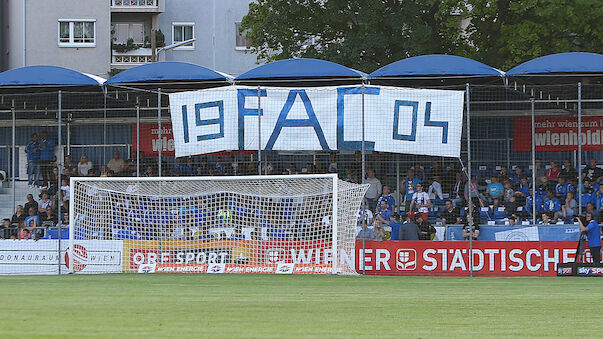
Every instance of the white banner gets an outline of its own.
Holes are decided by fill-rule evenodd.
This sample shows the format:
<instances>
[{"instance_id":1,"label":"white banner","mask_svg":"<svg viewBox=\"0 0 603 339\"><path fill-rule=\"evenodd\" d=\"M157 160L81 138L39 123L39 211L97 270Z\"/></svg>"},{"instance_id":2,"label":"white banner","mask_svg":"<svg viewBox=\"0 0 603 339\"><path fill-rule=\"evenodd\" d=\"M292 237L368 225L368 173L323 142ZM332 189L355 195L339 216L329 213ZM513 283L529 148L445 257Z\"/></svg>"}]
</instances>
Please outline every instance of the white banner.
<instances>
[{"instance_id":1,"label":"white banner","mask_svg":"<svg viewBox=\"0 0 603 339\"><path fill-rule=\"evenodd\" d=\"M260 90L261 114L258 118L258 88L241 86L228 86L219 88L170 94L170 106L175 146L175 156L180 157L229 150L257 150L259 146L264 150L360 150L362 137L362 86L295 88L267 87ZM464 91L455 91L399 88L367 85L364 89L365 145L367 150L452 157L459 157L462 125ZM257 129L259 118L261 128Z\"/></svg>"},{"instance_id":2,"label":"white banner","mask_svg":"<svg viewBox=\"0 0 603 339\"><path fill-rule=\"evenodd\" d=\"M58 264L60 259L62 274L66 274L70 271L66 264L69 260L68 255L68 240L61 240L61 251L60 256L57 250L59 244L58 240L0 240L0 275L11 274L58 274ZM122 265L123 242L116 240L77 240L75 244L74 268L77 273L119 273L123 272Z\"/></svg>"}]
</instances>

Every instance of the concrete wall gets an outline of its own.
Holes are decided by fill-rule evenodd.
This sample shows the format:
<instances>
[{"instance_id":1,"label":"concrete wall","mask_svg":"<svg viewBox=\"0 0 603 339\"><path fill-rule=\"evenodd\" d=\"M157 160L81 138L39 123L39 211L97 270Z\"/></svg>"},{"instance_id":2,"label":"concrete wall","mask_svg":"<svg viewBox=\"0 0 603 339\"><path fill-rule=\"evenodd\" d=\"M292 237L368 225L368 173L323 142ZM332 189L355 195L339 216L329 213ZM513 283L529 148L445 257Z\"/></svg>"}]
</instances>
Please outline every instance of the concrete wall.
<instances>
[{"instance_id":1,"label":"concrete wall","mask_svg":"<svg viewBox=\"0 0 603 339\"><path fill-rule=\"evenodd\" d=\"M172 61L182 61L195 63L234 75L238 75L256 66L256 56L234 48L236 36L235 22L239 22L248 11L248 6L251 0L172 0L166 2L166 12L159 15L159 26L166 38L166 44L172 44L172 22L195 22L195 50L188 50L176 49L165 52L165 60Z\"/></svg>"}]
</instances>

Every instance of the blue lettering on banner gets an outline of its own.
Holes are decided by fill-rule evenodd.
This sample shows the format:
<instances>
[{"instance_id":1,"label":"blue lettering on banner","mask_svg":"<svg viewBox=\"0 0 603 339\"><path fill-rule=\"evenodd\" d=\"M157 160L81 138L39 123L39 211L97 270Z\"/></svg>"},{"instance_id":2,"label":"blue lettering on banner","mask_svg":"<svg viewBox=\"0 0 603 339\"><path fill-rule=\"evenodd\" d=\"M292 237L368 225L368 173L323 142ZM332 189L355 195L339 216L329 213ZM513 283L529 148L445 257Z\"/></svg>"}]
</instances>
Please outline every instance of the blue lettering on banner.
<instances>
[{"instance_id":1,"label":"blue lettering on banner","mask_svg":"<svg viewBox=\"0 0 603 339\"><path fill-rule=\"evenodd\" d=\"M219 125L219 132L210 134L200 135L197 136L197 141L216 139L224 137L224 108L223 101L221 100L219 101L215 101L203 103L199 103L195 104L195 108L196 126ZM201 119L201 110L214 107L218 108L219 117L211 119Z\"/></svg>"},{"instance_id":2,"label":"blue lettering on banner","mask_svg":"<svg viewBox=\"0 0 603 339\"><path fill-rule=\"evenodd\" d=\"M188 117L187 107L186 105L182 105L182 114L184 134L184 142L187 143L189 142L189 136Z\"/></svg>"},{"instance_id":3,"label":"blue lettering on banner","mask_svg":"<svg viewBox=\"0 0 603 339\"><path fill-rule=\"evenodd\" d=\"M244 150L244 130L245 124L244 122L245 116L263 116L263 110L253 109L245 108L245 103L246 97L258 97L258 90L254 89L237 89L238 117L238 146L239 150ZM260 97L266 97L267 95L266 89L260 89Z\"/></svg>"},{"instance_id":4,"label":"blue lettering on banner","mask_svg":"<svg viewBox=\"0 0 603 339\"><path fill-rule=\"evenodd\" d=\"M354 86L356 87L341 87L337 89L337 150L360 150L362 147L362 141L344 141L344 111L345 113L344 99L345 95L362 94L362 87ZM364 95L380 95L380 88L376 87L365 87ZM375 142L369 141L365 141L365 149L370 151L374 150L374 146Z\"/></svg>"},{"instance_id":5,"label":"blue lettering on banner","mask_svg":"<svg viewBox=\"0 0 603 339\"><path fill-rule=\"evenodd\" d=\"M267 150L272 150L273 147L283 127L313 127L323 150L329 150L329 148L321 127L318 121L310 100L305 90L301 89L302 90L290 90L284 106L280 113L273 131L265 148ZM298 95L301 99L307 112L308 119L286 119Z\"/></svg>"},{"instance_id":6,"label":"blue lettering on banner","mask_svg":"<svg viewBox=\"0 0 603 339\"><path fill-rule=\"evenodd\" d=\"M425 118L424 125L428 127L440 127L443 129L442 134L442 142L443 144L447 144L448 138L448 122L442 121L431 121L431 102L426 102L425 114Z\"/></svg>"},{"instance_id":7,"label":"blue lettering on banner","mask_svg":"<svg viewBox=\"0 0 603 339\"><path fill-rule=\"evenodd\" d=\"M416 140L417 116L418 112L418 106L419 102L417 101L396 100L394 107L393 132L392 138L395 140L414 141ZM407 106L412 107L412 120L411 133L408 135L400 134L398 133L399 117L399 111L401 106Z\"/></svg>"}]
</instances>

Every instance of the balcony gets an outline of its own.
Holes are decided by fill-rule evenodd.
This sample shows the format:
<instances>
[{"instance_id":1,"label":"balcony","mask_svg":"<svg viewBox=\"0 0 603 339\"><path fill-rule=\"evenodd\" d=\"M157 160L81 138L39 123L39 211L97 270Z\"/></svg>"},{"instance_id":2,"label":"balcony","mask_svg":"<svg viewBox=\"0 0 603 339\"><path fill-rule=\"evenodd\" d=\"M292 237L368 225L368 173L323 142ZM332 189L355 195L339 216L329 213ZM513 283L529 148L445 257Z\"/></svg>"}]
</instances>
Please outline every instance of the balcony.
<instances>
[{"instance_id":1,"label":"balcony","mask_svg":"<svg viewBox=\"0 0 603 339\"><path fill-rule=\"evenodd\" d=\"M165 8L164 0L110 0L111 8L111 12L116 13L160 13L164 12Z\"/></svg>"},{"instance_id":2,"label":"balcony","mask_svg":"<svg viewBox=\"0 0 603 339\"><path fill-rule=\"evenodd\" d=\"M111 68L124 69L152 62L152 52L151 48L140 48L135 50L122 53L117 52L114 50L112 50Z\"/></svg>"}]
</instances>

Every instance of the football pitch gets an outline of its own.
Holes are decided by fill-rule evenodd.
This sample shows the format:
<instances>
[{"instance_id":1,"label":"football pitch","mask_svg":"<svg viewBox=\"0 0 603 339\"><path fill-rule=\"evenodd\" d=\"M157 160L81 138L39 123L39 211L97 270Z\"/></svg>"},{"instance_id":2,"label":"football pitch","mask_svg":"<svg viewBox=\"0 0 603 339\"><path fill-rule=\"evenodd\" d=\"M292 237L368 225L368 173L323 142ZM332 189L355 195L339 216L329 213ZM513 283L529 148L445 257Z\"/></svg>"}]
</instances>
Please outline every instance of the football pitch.
<instances>
[{"instance_id":1,"label":"football pitch","mask_svg":"<svg viewBox=\"0 0 603 339\"><path fill-rule=\"evenodd\" d=\"M419 277L250 275L242 274L220 275L194 274L115 274L110 275L42 276L24 276L0 277L0 337L195 337L218 338L357 338L520 337L601 337L603 333L603 278L472 278Z\"/></svg>"}]
</instances>

